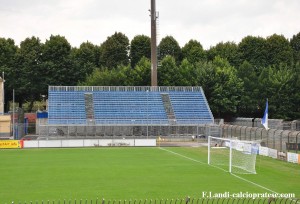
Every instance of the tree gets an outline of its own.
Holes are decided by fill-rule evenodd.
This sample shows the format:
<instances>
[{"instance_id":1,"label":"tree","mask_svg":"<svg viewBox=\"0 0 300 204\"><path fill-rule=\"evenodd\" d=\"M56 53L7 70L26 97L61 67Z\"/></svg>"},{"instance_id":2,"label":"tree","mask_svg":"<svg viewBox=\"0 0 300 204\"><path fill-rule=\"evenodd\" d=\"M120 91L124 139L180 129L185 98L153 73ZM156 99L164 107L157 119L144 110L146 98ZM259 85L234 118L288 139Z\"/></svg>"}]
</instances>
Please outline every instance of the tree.
<instances>
[{"instance_id":1,"label":"tree","mask_svg":"<svg viewBox=\"0 0 300 204\"><path fill-rule=\"evenodd\" d=\"M179 74L179 70L176 64L175 58L169 55L163 59L161 63L161 67L158 70L158 82L159 86L174 86L178 85L178 81L179 77L178 72Z\"/></svg>"},{"instance_id":2,"label":"tree","mask_svg":"<svg viewBox=\"0 0 300 204\"><path fill-rule=\"evenodd\" d=\"M186 58L190 63L195 64L197 62L206 60L205 52L204 51L202 46L199 41L194 40L190 40L182 49L182 54L183 58Z\"/></svg>"},{"instance_id":3,"label":"tree","mask_svg":"<svg viewBox=\"0 0 300 204\"><path fill-rule=\"evenodd\" d=\"M171 36L165 36L161 41L158 47L159 53L158 51L159 60L162 60L167 56L169 55L175 58L176 63L180 63L182 58L181 48L180 47L177 41Z\"/></svg>"},{"instance_id":4,"label":"tree","mask_svg":"<svg viewBox=\"0 0 300 204\"><path fill-rule=\"evenodd\" d=\"M252 117L260 117L261 112L262 111L258 109L258 101L259 97L258 97L260 90L259 91L258 81L258 77L255 71L255 69L253 65L246 61L244 61L242 65L238 68L237 76L244 82L244 93L241 97L241 101L238 107L239 116Z\"/></svg>"},{"instance_id":5,"label":"tree","mask_svg":"<svg viewBox=\"0 0 300 204\"><path fill-rule=\"evenodd\" d=\"M87 76L85 81L80 83L79 84L79 85L88 86L125 86L126 84L126 78L127 78L125 74L127 70L131 70L132 69L128 66L119 66L118 68L114 69L103 68L101 69L98 68L93 71L93 73Z\"/></svg>"},{"instance_id":6,"label":"tree","mask_svg":"<svg viewBox=\"0 0 300 204\"><path fill-rule=\"evenodd\" d=\"M39 38L33 37L27 38L21 42L19 51L17 55L17 63L18 61L17 69L14 75L18 79L15 83L15 87L16 97L20 107L22 107L23 101L24 103L26 99L30 102L29 111L31 111L33 106L34 101L39 100L41 94L45 94L46 90L42 88L46 88L44 86L44 71L41 66L43 53L42 50L42 44Z\"/></svg>"},{"instance_id":7,"label":"tree","mask_svg":"<svg viewBox=\"0 0 300 204\"><path fill-rule=\"evenodd\" d=\"M46 41L43 47L43 53L42 58L43 62L41 66L43 66L44 72L45 77L46 77L44 82L45 86L50 85L60 85L69 86L76 85L80 78L81 73L78 66L75 66L74 62L71 56L71 46L65 37L59 35L55 36L51 35L49 40Z\"/></svg>"},{"instance_id":8,"label":"tree","mask_svg":"<svg viewBox=\"0 0 300 204\"><path fill-rule=\"evenodd\" d=\"M89 63L94 65L95 66L99 66L99 47L87 41L87 42L82 43L78 49L77 48L73 48L72 50L74 53L74 55L76 58L80 63L82 65L86 63Z\"/></svg>"},{"instance_id":9,"label":"tree","mask_svg":"<svg viewBox=\"0 0 300 204\"><path fill-rule=\"evenodd\" d=\"M149 59L145 57L142 57L138 63L136 65L132 71L130 75L130 76L132 79L132 84L130 85L139 86L150 86L151 84L151 63Z\"/></svg>"},{"instance_id":10,"label":"tree","mask_svg":"<svg viewBox=\"0 0 300 204\"><path fill-rule=\"evenodd\" d=\"M199 75L199 85L202 85L202 87L209 103L213 113L215 116L222 117L230 115L231 116L237 112L237 107L239 103L244 90L243 89L243 84L242 80L237 77L237 72L235 68L230 65L228 61L217 56L212 62L198 63L197 67Z\"/></svg>"},{"instance_id":11,"label":"tree","mask_svg":"<svg viewBox=\"0 0 300 204\"><path fill-rule=\"evenodd\" d=\"M293 103L295 95L297 91L295 85L294 77L293 72L288 66L284 65L280 65L279 67L274 67L270 66L264 69L259 77L260 93L259 91L261 101L260 102L260 108L264 105L266 99L268 98L269 102L269 114L270 118L274 118L291 119L295 114L296 107L294 103Z\"/></svg>"},{"instance_id":12,"label":"tree","mask_svg":"<svg viewBox=\"0 0 300 204\"><path fill-rule=\"evenodd\" d=\"M268 65L280 65L281 63L289 65L291 65L293 57L292 47L291 47L289 42L283 35L279 35L275 34L267 38L266 42L267 50L267 61Z\"/></svg>"},{"instance_id":13,"label":"tree","mask_svg":"<svg viewBox=\"0 0 300 204\"><path fill-rule=\"evenodd\" d=\"M292 102L294 106L293 111L294 113L293 118L296 119L300 119L300 105L299 107L300 101L300 91L299 93L300 87L300 62L297 62L293 71L292 72L294 73L293 77L294 87L295 93L294 91Z\"/></svg>"},{"instance_id":14,"label":"tree","mask_svg":"<svg viewBox=\"0 0 300 204\"><path fill-rule=\"evenodd\" d=\"M2 67L6 66L7 67L13 67L14 65L15 56L18 48L15 44L14 40L9 38L8 39L2 38L0 38L0 66Z\"/></svg>"},{"instance_id":15,"label":"tree","mask_svg":"<svg viewBox=\"0 0 300 204\"><path fill-rule=\"evenodd\" d=\"M84 42L86 43L82 43L78 49L77 48L73 48L71 52L71 57L75 67L78 72L78 81L83 81L87 75L91 74L95 68L99 66L99 57L100 55L98 46L96 46L89 42Z\"/></svg>"},{"instance_id":16,"label":"tree","mask_svg":"<svg viewBox=\"0 0 300 204\"><path fill-rule=\"evenodd\" d=\"M300 31L298 34L294 35L293 36L291 40L290 39L290 44L293 50L293 54L294 62L296 63L298 62L299 64L300 60Z\"/></svg>"},{"instance_id":17,"label":"tree","mask_svg":"<svg viewBox=\"0 0 300 204\"><path fill-rule=\"evenodd\" d=\"M9 101L12 99L12 91L16 86L14 85L16 81L14 75L16 72L16 54L18 50L18 48L15 44L14 40L9 38L8 39L2 38L0 38L0 69L1 73L0 74L5 73L5 104L4 111L7 112L8 110Z\"/></svg>"},{"instance_id":18,"label":"tree","mask_svg":"<svg viewBox=\"0 0 300 204\"><path fill-rule=\"evenodd\" d=\"M179 67L179 73L176 75L180 76L178 78L178 86L196 86L197 84L197 75L195 67L190 61L185 58L186 59L183 59Z\"/></svg>"},{"instance_id":19,"label":"tree","mask_svg":"<svg viewBox=\"0 0 300 204\"><path fill-rule=\"evenodd\" d=\"M151 45L150 38L144 35L137 35L139 36L135 36L131 42L130 51L131 67L134 68L137 63L144 57L150 59L151 55Z\"/></svg>"},{"instance_id":20,"label":"tree","mask_svg":"<svg viewBox=\"0 0 300 204\"><path fill-rule=\"evenodd\" d=\"M111 79L112 73L111 75L112 70L108 70L107 68L101 70L98 68L97 67L91 74L87 76L85 81L84 82L80 82L79 85L84 86L110 86L111 84Z\"/></svg>"},{"instance_id":21,"label":"tree","mask_svg":"<svg viewBox=\"0 0 300 204\"><path fill-rule=\"evenodd\" d=\"M221 58L225 59L233 66L237 67L239 64L239 59L238 46L233 42L224 42L226 43L220 42L222 43L219 43L215 46L210 48L207 52L207 56L208 60L212 61L214 60L216 56L220 56Z\"/></svg>"},{"instance_id":22,"label":"tree","mask_svg":"<svg viewBox=\"0 0 300 204\"><path fill-rule=\"evenodd\" d=\"M254 67L258 75L261 72L262 68L267 66L268 65L267 54L267 43L265 39L261 37L248 36L244 38L243 38L241 42L238 45L238 49L240 60L243 63L245 61L249 62Z\"/></svg>"},{"instance_id":23,"label":"tree","mask_svg":"<svg viewBox=\"0 0 300 204\"><path fill-rule=\"evenodd\" d=\"M56 35L57 36L51 35L49 39L50 40L46 40L44 48L44 52L43 59L46 61L62 61L68 56L69 56L71 50L71 46L67 40L64 36Z\"/></svg>"},{"instance_id":24,"label":"tree","mask_svg":"<svg viewBox=\"0 0 300 204\"><path fill-rule=\"evenodd\" d=\"M203 89L206 97L210 105L211 101L212 103L213 91L213 87L215 84L216 75L216 71L215 67L211 61L206 62L204 61L200 62L198 62L195 66L195 76L197 83L196 85L201 86Z\"/></svg>"},{"instance_id":25,"label":"tree","mask_svg":"<svg viewBox=\"0 0 300 204\"><path fill-rule=\"evenodd\" d=\"M129 40L124 34L115 32L115 34L107 38L107 39L101 46L100 65L104 67L107 67L108 69L117 68L118 65L123 65L127 66L129 63L129 55L128 57L129 49Z\"/></svg>"}]
</instances>

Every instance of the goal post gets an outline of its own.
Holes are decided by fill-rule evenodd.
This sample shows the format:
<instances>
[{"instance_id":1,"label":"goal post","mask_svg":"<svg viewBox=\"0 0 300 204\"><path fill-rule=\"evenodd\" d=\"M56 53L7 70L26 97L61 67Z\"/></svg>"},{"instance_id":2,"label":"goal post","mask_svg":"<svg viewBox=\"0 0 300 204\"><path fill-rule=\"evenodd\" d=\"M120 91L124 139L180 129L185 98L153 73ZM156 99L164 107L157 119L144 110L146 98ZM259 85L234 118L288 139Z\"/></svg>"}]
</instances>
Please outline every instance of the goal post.
<instances>
[{"instance_id":1,"label":"goal post","mask_svg":"<svg viewBox=\"0 0 300 204\"><path fill-rule=\"evenodd\" d=\"M259 146L259 142L255 141L246 141L229 138L221 138L209 136L208 139L208 164L222 169L231 173L250 174L256 174L255 166L256 164L256 156L258 153Z\"/></svg>"}]
</instances>

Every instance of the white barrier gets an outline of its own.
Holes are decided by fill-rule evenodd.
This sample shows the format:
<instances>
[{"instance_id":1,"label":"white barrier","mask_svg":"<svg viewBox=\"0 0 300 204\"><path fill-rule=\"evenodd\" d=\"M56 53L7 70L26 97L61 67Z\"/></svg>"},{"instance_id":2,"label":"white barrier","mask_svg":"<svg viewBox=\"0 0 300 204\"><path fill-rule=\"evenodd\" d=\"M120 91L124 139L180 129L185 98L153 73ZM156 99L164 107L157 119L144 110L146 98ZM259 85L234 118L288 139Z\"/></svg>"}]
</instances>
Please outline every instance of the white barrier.
<instances>
[{"instance_id":1,"label":"white barrier","mask_svg":"<svg viewBox=\"0 0 300 204\"><path fill-rule=\"evenodd\" d=\"M39 146L39 141L37 140L32 140L28 141L24 141L24 145L23 148L38 148Z\"/></svg>"},{"instance_id":2,"label":"white barrier","mask_svg":"<svg viewBox=\"0 0 300 204\"><path fill-rule=\"evenodd\" d=\"M286 153L282 152L278 152L278 150L269 148L267 147L261 147L260 145L259 150L259 155L267 156L271 157L275 159L280 159L287 160L289 162L293 163L300 164L300 154L288 152Z\"/></svg>"},{"instance_id":3,"label":"white barrier","mask_svg":"<svg viewBox=\"0 0 300 204\"><path fill-rule=\"evenodd\" d=\"M294 153L292 153L288 152L287 155L287 161L290 162L294 163L298 163L298 154Z\"/></svg>"},{"instance_id":4,"label":"white barrier","mask_svg":"<svg viewBox=\"0 0 300 204\"><path fill-rule=\"evenodd\" d=\"M39 147L42 148L51 148L58 147L62 147L62 140L40 140L39 143Z\"/></svg>"},{"instance_id":5,"label":"white barrier","mask_svg":"<svg viewBox=\"0 0 300 204\"><path fill-rule=\"evenodd\" d=\"M57 148L78 147L89 147L108 146L143 146L145 147L150 146L148 147L156 146L156 139L78 139L76 140L24 140L24 148Z\"/></svg>"},{"instance_id":6,"label":"white barrier","mask_svg":"<svg viewBox=\"0 0 300 204\"><path fill-rule=\"evenodd\" d=\"M135 146L156 146L156 140L154 139L151 140L147 139L135 139Z\"/></svg>"},{"instance_id":7,"label":"white barrier","mask_svg":"<svg viewBox=\"0 0 300 204\"><path fill-rule=\"evenodd\" d=\"M113 139L110 144L107 145L109 146L135 146L135 144L134 139Z\"/></svg>"},{"instance_id":8,"label":"white barrier","mask_svg":"<svg viewBox=\"0 0 300 204\"><path fill-rule=\"evenodd\" d=\"M273 158L276 159L278 158L278 151L275 149L273 149L269 148L268 152L268 156Z\"/></svg>"},{"instance_id":9,"label":"white barrier","mask_svg":"<svg viewBox=\"0 0 300 204\"><path fill-rule=\"evenodd\" d=\"M81 140L61 140L62 144L61 142L61 147L83 147L84 145L84 141L83 139Z\"/></svg>"},{"instance_id":10,"label":"white barrier","mask_svg":"<svg viewBox=\"0 0 300 204\"><path fill-rule=\"evenodd\" d=\"M264 147L260 146L259 149L259 155L267 156L269 155L268 151L269 153L269 148L268 147Z\"/></svg>"},{"instance_id":11,"label":"white barrier","mask_svg":"<svg viewBox=\"0 0 300 204\"><path fill-rule=\"evenodd\" d=\"M87 140L83 140L83 146L85 147L100 146L99 139L85 139Z\"/></svg>"}]
</instances>

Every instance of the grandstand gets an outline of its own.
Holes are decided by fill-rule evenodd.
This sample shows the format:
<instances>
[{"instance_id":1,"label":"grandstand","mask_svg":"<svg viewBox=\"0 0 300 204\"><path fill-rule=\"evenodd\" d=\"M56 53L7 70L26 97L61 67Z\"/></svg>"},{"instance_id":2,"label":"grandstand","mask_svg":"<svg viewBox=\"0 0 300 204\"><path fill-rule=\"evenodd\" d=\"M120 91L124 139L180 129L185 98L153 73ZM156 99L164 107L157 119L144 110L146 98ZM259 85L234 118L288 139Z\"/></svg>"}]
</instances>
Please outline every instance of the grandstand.
<instances>
[{"instance_id":1,"label":"grandstand","mask_svg":"<svg viewBox=\"0 0 300 204\"><path fill-rule=\"evenodd\" d=\"M203 91L201 87L127 87L77 86L49 86L48 101L48 126L46 135L53 133L68 136L81 136L130 135L149 136L149 127L151 136L164 135L168 135L175 130L170 132L171 127L184 128L194 126L189 134L198 134L198 127L201 126L214 123L214 119L209 107ZM133 129L137 130L134 134ZM111 129L115 126L117 128Z\"/></svg>"}]
</instances>

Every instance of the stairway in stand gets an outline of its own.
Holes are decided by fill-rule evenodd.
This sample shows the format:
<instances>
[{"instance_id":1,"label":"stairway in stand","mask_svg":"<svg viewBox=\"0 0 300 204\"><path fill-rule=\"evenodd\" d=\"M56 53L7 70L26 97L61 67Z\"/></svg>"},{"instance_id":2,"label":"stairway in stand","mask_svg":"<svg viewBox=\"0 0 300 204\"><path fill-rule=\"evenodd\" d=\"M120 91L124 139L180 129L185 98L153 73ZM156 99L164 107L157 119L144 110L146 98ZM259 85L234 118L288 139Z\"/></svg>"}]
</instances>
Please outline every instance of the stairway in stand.
<instances>
[{"instance_id":1,"label":"stairway in stand","mask_svg":"<svg viewBox=\"0 0 300 204\"><path fill-rule=\"evenodd\" d=\"M172 105L170 98L168 93L161 93L162 100L163 102L164 108L166 112L169 122L170 125L175 125L176 123L176 119Z\"/></svg>"},{"instance_id":2,"label":"stairway in stand","mask_svg":"<svg viewBox=\"0 0 300 204\"><path fill-rule=\"evenodd\" d=\"M85 108L87 123L89 125L95 125L94 114L94 108L93 104L94 104L93 98L93 94L91 93L86 93L84 94L85 98Z\"/></svg>"}]
</instances>

